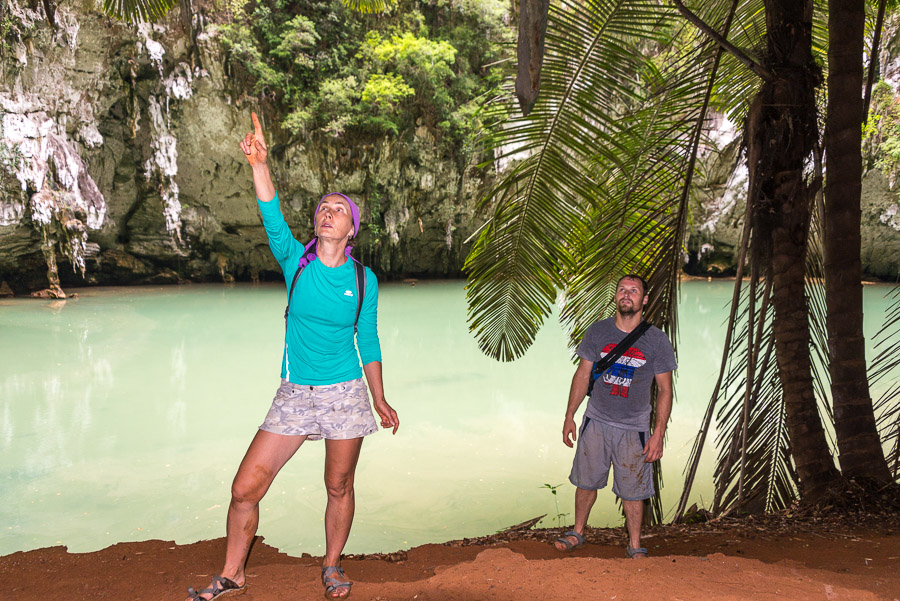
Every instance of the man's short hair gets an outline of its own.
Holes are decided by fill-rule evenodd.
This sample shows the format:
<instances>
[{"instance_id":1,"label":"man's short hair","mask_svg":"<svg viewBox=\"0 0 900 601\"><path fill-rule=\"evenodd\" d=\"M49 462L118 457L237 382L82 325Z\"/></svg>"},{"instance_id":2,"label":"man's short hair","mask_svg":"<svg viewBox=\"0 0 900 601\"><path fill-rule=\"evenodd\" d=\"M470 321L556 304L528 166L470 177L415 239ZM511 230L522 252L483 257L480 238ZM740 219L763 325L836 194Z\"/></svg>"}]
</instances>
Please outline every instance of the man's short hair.
<instances>
[{"instance_id":1,"label":"man's short hair","mask_svg":"<svg viewBox=\"0 0 900 601\"><path fill-rule=\"evenodd\" d=\"M628 274L623 276L618 280L616 288L618 289L619 286L623 280L628 279L636 280L640 282L642 287L643 292L643 296L649 296L649 287L646 281L642 276L635 274Z\"/></svg>"}]
</instances>

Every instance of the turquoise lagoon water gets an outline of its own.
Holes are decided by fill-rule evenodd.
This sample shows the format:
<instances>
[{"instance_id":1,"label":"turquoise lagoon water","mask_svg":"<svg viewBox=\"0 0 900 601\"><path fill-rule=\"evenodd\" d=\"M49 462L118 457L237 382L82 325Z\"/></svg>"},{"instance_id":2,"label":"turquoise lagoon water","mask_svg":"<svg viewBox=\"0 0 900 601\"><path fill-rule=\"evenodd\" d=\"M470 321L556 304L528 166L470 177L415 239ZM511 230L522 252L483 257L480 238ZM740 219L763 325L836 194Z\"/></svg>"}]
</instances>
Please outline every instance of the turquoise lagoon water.
<instances>
[{"instance_id":1,"label":"turquoise lagoon water","mask_svg":"<svg viewBox=\"0 0 900 601\"><path fill-rule=\"evenodd\" d=\"M61 544L76 552L96 550L121 541L160 539L186 543L223 536L231 479L277 388L282 347L284 287L275 284L87 289L68 302L12 299L0 303L0 554ZM379 315L387 398L400 414L401 428L395 437L385 430L366 439L357 474L357 513L347 552L377 552L489 533L546 513L543 525L557 525L557 500L562 523L571 523L574 488L567 481L573 452L561 442L561 425L573 368L563 328L554 320L541 329L534 347L519 361L501 364L482 355L467 330L463 282L382 285ZM675 403L663 465L663 506L669 513L677 502L686 462L715 381L721 355L731 282L686 282L681 290L679 358ZM323 444L308 441L282 471L261 506L260 532L267 542L292 555L324 553ZM888 286L866 287L866 332L869 337L881 326ZM590 518L593 526L622 524L611 492L602 493ZM713 452L707 449L693 496L701 505L711 500ZM561 485L555 498L544 485Z\"/></svg>"}]
</instances>

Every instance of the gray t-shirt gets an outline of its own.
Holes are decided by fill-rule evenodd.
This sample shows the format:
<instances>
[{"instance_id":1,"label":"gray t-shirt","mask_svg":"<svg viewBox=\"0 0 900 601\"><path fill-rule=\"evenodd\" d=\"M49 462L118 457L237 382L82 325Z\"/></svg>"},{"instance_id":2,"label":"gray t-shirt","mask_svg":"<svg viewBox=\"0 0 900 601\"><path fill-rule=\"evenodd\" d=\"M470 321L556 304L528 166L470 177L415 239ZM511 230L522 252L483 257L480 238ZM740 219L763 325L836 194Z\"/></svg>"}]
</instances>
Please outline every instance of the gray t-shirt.
<instances>
[{"instance_id":1,"label":"gray t-shirt","mask_svg":"<svg viewBox=\"0 0 900 601\"><path fill-rule=\"evenodd\" d=\"M652 325L595 383L586 411L586 416L621 429L648 432L651 412L651 385L656 374L673 371L677 366L672 346L666 334ZM616 328L615 317L594 322L588 329L577 350L578 357L594 362L598 361L613 349L628 334Z\"/></svg>"}]
</instances>

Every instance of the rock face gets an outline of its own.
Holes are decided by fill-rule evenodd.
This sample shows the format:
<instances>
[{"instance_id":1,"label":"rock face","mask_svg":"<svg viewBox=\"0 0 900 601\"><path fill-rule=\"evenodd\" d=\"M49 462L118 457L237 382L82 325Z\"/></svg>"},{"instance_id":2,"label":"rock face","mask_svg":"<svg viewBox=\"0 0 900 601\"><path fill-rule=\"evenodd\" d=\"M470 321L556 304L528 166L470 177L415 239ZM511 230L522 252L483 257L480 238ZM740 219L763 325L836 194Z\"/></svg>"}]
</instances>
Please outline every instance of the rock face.
<instances>
[{"instance_id":1,"label":"rock face","mask_svg":"<svg viewBox=\"0 0 900 601\"><path fill-rule=\"evenodd\" d=\"M49 24L38 2L35 9L11 2L13 25L0 55L0 281L6 280L17 293L62 285L281 278L280 271L269 250L256 205L249 169L237 143L250 127L250 110L260 113L270 146L270 161L285 216L299 240L311 237L312 211L322 193L341 190L359 203L363 222L354 254L382 276L459 276L469 246L464 241L477 227L474 208L481 182L475 170L458 156L441 154L432 132L423 127L396 138L360 141L330 138L290 140L276 127L265 127L273 109L233 87L225 74L225 62L214 24L186 34L176 14L163 25L130 27L90 11L76 13L64 5L55 12L56 29Z\"/></svg>"},{"instance_id":2,"label":"rock face","mask_svg":"<svg viewBox=\"0 0 900 601\"><path fill-rule=\"evenodd\" d=\"M703 152L701 172L705 175L691 200L690 215L686 238L685 272L692 275L717 276L735 274L741 239L748 184L748 169L739 159L739 147L735 135L734 126L721 122L713 137L721 146ZM900 194L878 168L868 170L863 176L862 191L861 257L864 277L896 282L900 276Z\"/></svg>"},{"instance_id":3,"label":"rock face","mask_svg":"<svg viewBox=\"0 0 900 601\"><path fill-rule=\"evenodd\" d=\"M189 32L175 9L163 25L128 26L110 19L83 5L61 4L49 24L42 4L7 0L9 29L0 43L0 276L18 295L40 289L58 297L66 285L280 279L280 270L269 252L255 202L250 174L237 142L250 127L250 110L260 113L270 146L270 161L285 216L298 238L306 241L312 234L312 211L322 193L338 190L352 196L361 207L362 223L354 254L384 278L459 276L470 244L465 243L482 221L475 208L484 183L470 158L441 146L425 125L391 138L352 140L324 136L297 140L273 125L278 115L226 76L227 65L215 26L197 16ZM719 148L706 149L702 171L706 177L693 199L686 246L685 270L700 275L734 274L746 194L746 169L739 164L733 127L724 122L711 138ZM879 171L869 171L864 182L863 262L866 275L895 280L900 266L900 199Z\"/></svg>"},{"instance_id":4,"label":"rock face","mask_svg":"<svg viewBox=\"0 0 900 601\"><path fill-rule=\"evenodd\" d=\"M706 174L704 180L700 182L690 200L690 218L686 234L685 272L694 275L723 276L735 274L740 247L748 185L748 169L739 160L740 147L733 126L726 123L719 123L721 134L716 140L722 147L705 149L700 156L701 172Z\"/></svg>"},{"instance_id":5,"label":"rock face","mask_svg":"<svg viewBox=\"0 0 900 601\"><path fill-rule=\"evenodd\" d=\"M873 169L864 175L862 187L862 239L861 260L866 274L889 281L896 281L900 275L900 201L896 190L891 189L885 176L878 169Z\"/></svg>"}]
</instances>

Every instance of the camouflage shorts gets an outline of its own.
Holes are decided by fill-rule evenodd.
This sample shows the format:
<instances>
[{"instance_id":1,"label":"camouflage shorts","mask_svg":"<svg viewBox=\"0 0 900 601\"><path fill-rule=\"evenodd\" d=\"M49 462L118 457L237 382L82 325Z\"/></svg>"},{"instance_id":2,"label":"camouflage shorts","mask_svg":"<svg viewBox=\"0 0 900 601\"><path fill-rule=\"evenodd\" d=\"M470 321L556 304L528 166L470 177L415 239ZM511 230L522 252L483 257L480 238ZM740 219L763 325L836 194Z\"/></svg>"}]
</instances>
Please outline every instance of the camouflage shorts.
<instances>
[{"instance_id":1,"label":"camouflage shorts","mask_svg":"<svg viewBox=\"0 0 900 601\"><path fill-rule=\"evenodd\" d=\"M345 382L321 386L297 385L283 379L267 415L260 429L277 434L298 436L305 435L309 440L358 438L376 432L378 428L372 412L366 386L361 378Z\"/></svg>"}]
</instances>

